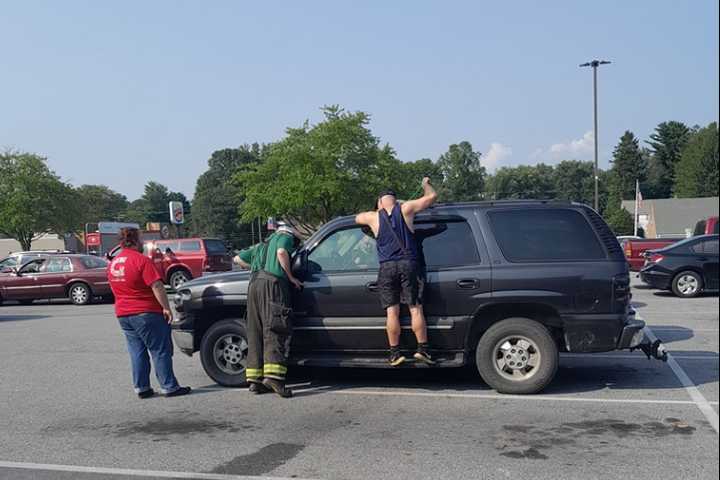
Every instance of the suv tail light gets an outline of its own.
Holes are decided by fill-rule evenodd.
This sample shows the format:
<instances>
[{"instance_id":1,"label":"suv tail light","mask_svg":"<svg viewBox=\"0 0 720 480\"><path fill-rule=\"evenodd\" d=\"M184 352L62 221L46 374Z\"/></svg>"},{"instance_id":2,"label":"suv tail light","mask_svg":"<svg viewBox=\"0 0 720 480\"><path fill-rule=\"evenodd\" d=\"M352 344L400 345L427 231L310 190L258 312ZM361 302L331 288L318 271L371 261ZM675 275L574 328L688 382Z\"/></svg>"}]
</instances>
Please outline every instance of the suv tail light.
<instances>
[{"instance_id":1,"label":"suv tail light","mask_svg":"<svg viewBox=\"0 0 720 480\"><path fill-rule=\"evenodd\" d=\"M613 298L616 305L623 307L619 310L624 311L625 306L630 302L632 295L631 296L630 279L628 274L622 274L614 276L613 280Z\"/></svg>"},{"instance_id":2,"label":"suv tail light","mask_svg":"<svg viewBox=\"0 0 720 480\"><path fill-rule=\"evenodd\" d=\"M652 253L649 257L648 259L649 263L660 263L664 258L664 256L660 254L656 253Z\"/></svg>"}]
</instances>

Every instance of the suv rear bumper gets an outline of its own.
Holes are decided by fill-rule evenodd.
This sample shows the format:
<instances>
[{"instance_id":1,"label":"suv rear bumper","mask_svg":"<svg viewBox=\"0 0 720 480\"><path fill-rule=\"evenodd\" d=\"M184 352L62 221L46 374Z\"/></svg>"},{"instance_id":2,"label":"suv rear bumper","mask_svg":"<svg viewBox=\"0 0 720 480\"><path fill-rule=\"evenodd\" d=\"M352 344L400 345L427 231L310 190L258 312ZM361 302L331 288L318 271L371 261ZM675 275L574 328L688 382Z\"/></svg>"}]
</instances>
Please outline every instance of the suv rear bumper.
<instances>
[{"instance_id":1,"label":"suv rear bumper","mask_svg":"<svg viewBox=\"0 0 720 480\"><path fill-rule=\"evenodd\" d=\"M628 349L637 347L644 341L644 334L643 330L645 326L645 322L641 320L636 320L633 316L629 317L628 321L622 331L617 348L620 349Z\"/></svg>"}]
</instances>

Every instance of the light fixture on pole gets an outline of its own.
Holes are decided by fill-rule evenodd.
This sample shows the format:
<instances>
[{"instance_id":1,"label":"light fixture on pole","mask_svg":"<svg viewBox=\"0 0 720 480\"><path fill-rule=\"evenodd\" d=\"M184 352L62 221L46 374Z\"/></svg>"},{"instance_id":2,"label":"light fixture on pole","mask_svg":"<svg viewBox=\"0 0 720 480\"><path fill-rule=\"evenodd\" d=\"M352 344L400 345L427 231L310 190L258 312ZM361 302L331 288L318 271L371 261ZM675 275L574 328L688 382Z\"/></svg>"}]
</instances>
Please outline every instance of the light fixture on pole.
<instances>
[{"instance_id":1,"label":"light fixture on pole","mask_svg":"<svg viewBox=\"0 0 720 480\"><path fill-rule=\"evenodd\" d=\"M581 67L592 67L593 71L593 90L594 112L594 181L594 207L596 211L599 211L599 186L598 151L598 133L597 110L597 68L601 65L610 64L610 61L602 60L595 60L579 65Z\"/></svg>"}]
</instances>

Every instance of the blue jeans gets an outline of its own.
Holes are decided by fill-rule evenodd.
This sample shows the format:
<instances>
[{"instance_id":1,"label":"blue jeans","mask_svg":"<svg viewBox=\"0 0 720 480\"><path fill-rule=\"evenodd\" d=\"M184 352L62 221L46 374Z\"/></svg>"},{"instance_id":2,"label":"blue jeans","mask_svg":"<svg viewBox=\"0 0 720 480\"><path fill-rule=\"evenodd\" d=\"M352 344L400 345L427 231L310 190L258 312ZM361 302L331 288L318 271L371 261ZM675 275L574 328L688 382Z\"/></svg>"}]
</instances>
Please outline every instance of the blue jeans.
<instances>
[{"instance_id":1,"label":"blue jeans","mask_svg":"<svg viewBox=\"0 0 720 480\"><path fill-rule=\"evenodd\" d=\"M151 367L148 352L149 350L156 372L156 376L163 393L170 393L180 388L173 371L172 361L173 349L171 337L171 328L162 315L157 313L144 313L140 314L118 317L119 322L126 338L128 351L130 355L133 380L135 391L139 393L150 390L150 378Z\"/></svg>"}]
</instances>

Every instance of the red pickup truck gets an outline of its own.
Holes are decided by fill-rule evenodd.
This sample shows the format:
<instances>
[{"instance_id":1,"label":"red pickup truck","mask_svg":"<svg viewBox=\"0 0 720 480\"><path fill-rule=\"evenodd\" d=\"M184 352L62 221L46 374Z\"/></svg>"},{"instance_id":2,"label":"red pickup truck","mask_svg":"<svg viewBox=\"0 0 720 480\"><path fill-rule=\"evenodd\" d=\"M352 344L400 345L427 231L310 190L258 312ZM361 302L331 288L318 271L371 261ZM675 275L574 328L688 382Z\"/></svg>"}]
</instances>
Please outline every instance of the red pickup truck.
<instances>
[{"instance_id":1,"label":"red pickup truck","mask_svg":"<svg viewBox=\"0 0 720 480\"><path fill-rule=\"evenodd\" d=\"M645 258L644 253L649 250L658 249L662 248L679 241L683 238L654 238L652 239L624 239L622 242L622 246L631 271L640 271L643 267L645 263Z\"/></svg>"},{"instance_id":2,"label":"red pickup truck","mask_svg":"<svg viewBox=\"0 0 720 480\"><path fill-rule=\"evenodd\" d=\"M719 232L718 216L713 216L706 219L701 220L696 223L695 228L693 234L694 236L701 235L714 234L718 234Z\"/></svg>"}]
</instances>

